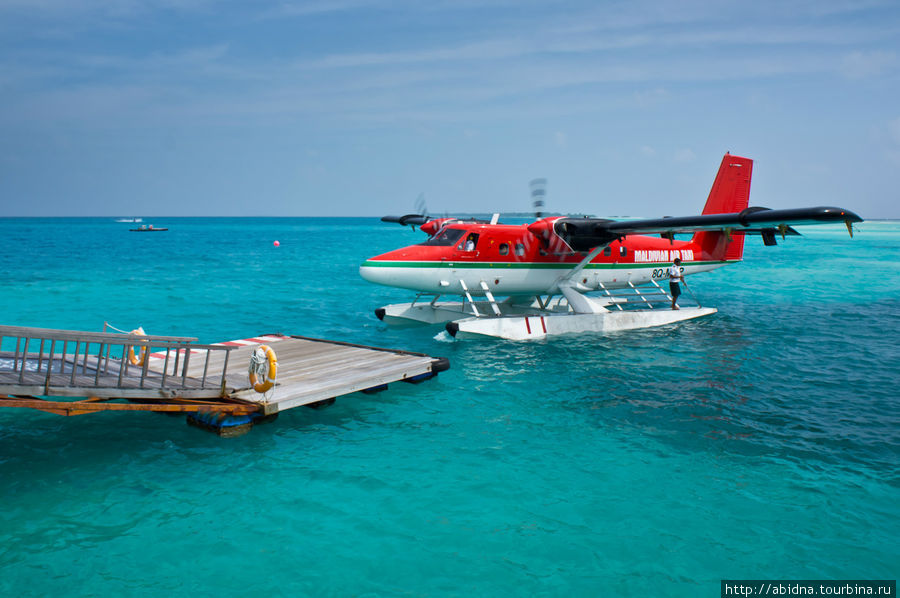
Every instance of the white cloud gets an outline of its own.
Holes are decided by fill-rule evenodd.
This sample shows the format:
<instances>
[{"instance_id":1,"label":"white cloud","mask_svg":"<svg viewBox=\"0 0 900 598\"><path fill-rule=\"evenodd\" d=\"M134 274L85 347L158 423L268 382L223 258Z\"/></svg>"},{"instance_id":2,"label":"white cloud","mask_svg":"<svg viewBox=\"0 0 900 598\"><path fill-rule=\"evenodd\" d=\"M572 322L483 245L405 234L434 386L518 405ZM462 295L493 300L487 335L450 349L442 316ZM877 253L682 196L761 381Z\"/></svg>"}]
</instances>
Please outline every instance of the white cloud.
<instances>
[{"instance_id":1,"label":"white cloud","mask_svg":"<svg viewBox=\"0 0 900 598\"><path fill-rule=\"evenodd\" d=\"M308 0L297 2L288 0L277 4L275 7L267 9L261 14L262 18L278 18L313 15L326 13L348 11L368 6L374 3L370 0Z\"/></svg>"},{"instance_id":2,"label":"white cloud","mask_svg":"<svg viewBox=\"0 0 900 598\"><path fill-rule=\"evenodd\" d=\"M855 51L843 57L839 66L840 72L846 77L852 79L861 79L881 75L884 71L892 69L898 64L897 56L893 52L877 51L864 52L860 51Z\"/></svg>"},{"instance_id":3,"label":"white cloud","mask_svg":"<svg viewBox=\"0 0 900 598\"><path fill-rule=\"evenodd\" d=\"M690 162L696 159L695 153L691 150L687 148L677 149L673 156L673 159L675 162L682 163Z\"/></svg>"},{"instance_id":4,"label":"white cloud","mask_svg":"<svg viewBox=\"0 0 900 598\"><path fill-rule=\"evenodd\" d=\"M889 122L887 126L888 132L893 142L900 146L900 117Z\"/></svg>"},{"instance_id":5,"label":"white cloud","mask_svg":"<svg viewBox=\"0 0 900 598\"><path fill-rule=\"evenodd\" d=\"M173 42L138 53L137 47L92 46L92 55L57 49L18 48L0 59L0 80L6 90L22 91L20 105L30 104L28 95L60 95L75 101L83 93L92 103L98 95L121 88L126 102L141 84L148 88L146 104L166 105L166 111L224 116L335 115L341 119L370 120L468 121L531 115L546 116L599 113L605 100L611 105L654 106L677 103L686 94L680 85L758 81L764 89L773 79L801 75L833 75L837 64L848 77L872 76L895 64L897 55L889 51L845 52L845 46L890 36L888 24L842 26L794 18L762 27L759 7L738 27L721 27L728 14L711 13L703 2L689 2L688 9L652 11L655 2L600 7L572 5L568 11L539 9L540 2L527 3L513 18L515 27L492 27L491 16L481 26L457 32L445 27L438 35L427 35L446 12L491 13L483 6L439 0L427 7L405 0L397 7L388 0L284 0L275 6L284 13L347 13L347 19L375 11L382 19L399 12L412 22L423 22L424 30L392 40L376 35L349 40L323 34L324 42L285 46L284 51L260 52L253 38L224 35L192 40L196 48ZM224 0L109 0L117 13L141 13L175 6L180 19L191 9L213 6L234 18L237 5ZM104 10L103 0L32 0L52 13L85 9L86 18ZM0 0L0 13L26 5L26 0ZM564 101L546 101L557 91L565 92ZM817 11L818 2L811 2L798 12ZM850 9L822 0L838 13ZM486 3L493 8L513 0L493 0ZM241 12L266 10L241 4ZM564 148L568 139L556 136L556 144Z\"/></svg>"},{"instance_id":6,"label":"white cloud","mask_svg":"<svg viewBox=\"0 0 900 598\"><path fill-rule=\"evenodd\" d=\"M559 147L565 149L568 143L567 136L564 132L558 131L554 133L555 144Z\"/></svg>"},{"instance_id":7,"label":"white cloud","mask_svg":"<svg viewBox=\"0 0 900 598\"><path fill-rule=\"evenodd\" d=\"M634 96L637 104L641 106L649 106L658 104L665 101L670 95L666 89L660 88L650 90L635 92Z\"/></svg>"},{"instance_id":8,"label":"white cloud","mask_svg":"<svg viewBox=\"0 0 900 598\"><path fill-rule=\"evenodd\" d=\"M77 27L71 20L106 18L119 19L140 18L157 11L194 12L207 9L217 4L222 4L221 0L0 0L0 13L27 15L49 20L58 19L70 19L70 25Z\"/></svg>"}]
</instances>

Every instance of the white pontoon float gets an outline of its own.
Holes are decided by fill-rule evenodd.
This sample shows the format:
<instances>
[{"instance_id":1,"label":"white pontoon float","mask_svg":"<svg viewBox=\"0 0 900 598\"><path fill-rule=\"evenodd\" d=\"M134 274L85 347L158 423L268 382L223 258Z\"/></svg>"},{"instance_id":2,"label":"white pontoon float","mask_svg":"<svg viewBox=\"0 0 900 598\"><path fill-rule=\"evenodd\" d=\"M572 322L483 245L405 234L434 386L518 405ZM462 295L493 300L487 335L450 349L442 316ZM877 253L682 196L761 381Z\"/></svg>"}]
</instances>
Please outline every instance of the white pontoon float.
<instances>
[{"instance_id":1,"label":"white pontoon float","mask_svg":"<svg viewBox=\"0 0 900 598\"><path fill-rule=\"evenodd\" d=\"M717 313L717 308L702 307L695 297L692 305L671 309L671 296L654 280L651 285L639 287L629 283L625 288L609 289L600 284L602 294L593 296L583 295L581 290L560 285L563 295L545 297L513 297L497 302L485 283L478 291L470 291L461 279L466 300L461 302L439 302L440 295L418 294L412 303L393 304L376 309L376 315L386 323L417 322L428 324L446 323L446 330L456 338L484 336L516 340L539 339L554 335L587 332L610 332L662 326ZM476 292L485 298L475 300ZM684 285L693 297L693 293Z\"/></svg>"}]
</instances>

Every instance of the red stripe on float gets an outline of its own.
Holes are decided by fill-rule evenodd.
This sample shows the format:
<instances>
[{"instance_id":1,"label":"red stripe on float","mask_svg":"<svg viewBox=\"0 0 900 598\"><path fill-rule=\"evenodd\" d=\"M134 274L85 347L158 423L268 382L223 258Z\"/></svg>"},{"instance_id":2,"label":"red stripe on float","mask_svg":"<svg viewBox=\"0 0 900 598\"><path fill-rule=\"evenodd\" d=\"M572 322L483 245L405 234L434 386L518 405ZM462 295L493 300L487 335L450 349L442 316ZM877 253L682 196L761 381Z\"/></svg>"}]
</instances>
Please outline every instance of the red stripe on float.
<instances>
[{"instance_id":1,"label":"red stripe on float","mask_svg":"<svg viewBox=\"0 0 900 598\"><path fill-rule=\"evenodd\" d=\"M525 321L527 329L527 333L530 335L531 333L531 329L528 317L525 317Z\"/></svg>"},{"instance_id":2,"label":"red stripe on float","mask_svg":"<svg viewBox=\"0 0 900 598\"><path fill-rule=\"evenodd\" d=\"M544 318L545 317L541 316L541 322L543 330L543 331L546 335L547 332L547 329L545 323Z\"/></svg>"}]
</instances>

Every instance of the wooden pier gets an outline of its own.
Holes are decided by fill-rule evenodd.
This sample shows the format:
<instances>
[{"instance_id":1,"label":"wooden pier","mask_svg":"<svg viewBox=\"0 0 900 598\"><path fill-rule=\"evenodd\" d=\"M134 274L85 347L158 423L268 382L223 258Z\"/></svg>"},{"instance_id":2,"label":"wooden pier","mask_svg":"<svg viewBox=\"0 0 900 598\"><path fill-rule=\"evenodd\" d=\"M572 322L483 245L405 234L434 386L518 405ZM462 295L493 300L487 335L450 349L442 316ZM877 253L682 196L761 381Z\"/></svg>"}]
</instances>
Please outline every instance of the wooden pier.
<instances>
[{"instance_id":1,"label":"wooden pier","mask_svg":"<svg viewBox=\"0 0 900 598\"><path fill-rule=\"evenodd\" d=\"M203 415L206 427L221 428L226 418L243 417L249 421L276 416L278 412L295 407L322 405L344 395L360 391L377 391L396 381L416 382L432 377L450 366L447 360L421 354L304 337L277 334L212 344L196 344L197 338L89 332L6 326L0 326L0 407L30 408L65 415L77 415L105 410L184 412ZM251 356L262 345L269 347L278 364L272 388L264 392L255 391L248 372Z\"/></svg>"}]
</instances>

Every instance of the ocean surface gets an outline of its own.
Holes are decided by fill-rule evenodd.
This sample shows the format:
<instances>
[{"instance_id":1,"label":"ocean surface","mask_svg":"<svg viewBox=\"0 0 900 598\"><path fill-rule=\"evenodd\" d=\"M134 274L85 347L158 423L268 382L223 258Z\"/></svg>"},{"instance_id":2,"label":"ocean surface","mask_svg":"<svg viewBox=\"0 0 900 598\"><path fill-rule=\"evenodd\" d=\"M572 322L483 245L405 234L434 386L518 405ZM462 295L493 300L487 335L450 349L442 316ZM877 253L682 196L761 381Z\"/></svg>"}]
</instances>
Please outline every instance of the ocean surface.
<instances>
[{"instance_id":1,"label":"ocean surface","mask_svg":"<svg viewBox=\"0 0 900 598\"><path fill-rule=\"evenodd\" d=\"M409 292L370 285L357 275L363 259L421 239L421 233L369 219L144 219L169 233L136 234L110 219L0 219L0 324L101 331L104 321L128 331L140 325L150 334L193 336L210 343L277 331L417 351L450 358L452 369L421 385L396 384L380 395L351 395L322 410L295 409L237 439L226 439L186 425L183 418L149 413L102 413L68 418L29 410L0 409L0 596L718 596L720 579L897 579L900 560L900 222L862 222L852 240L842 226L811 227L773 248L748 239L743 263L687 279L704 304L720 308L717 315L668 327L607 335L578 335L542 341L451 340L437 327L390 328L373 317L374 307L411 299Z\"/></svg>"}]
</instances>

